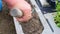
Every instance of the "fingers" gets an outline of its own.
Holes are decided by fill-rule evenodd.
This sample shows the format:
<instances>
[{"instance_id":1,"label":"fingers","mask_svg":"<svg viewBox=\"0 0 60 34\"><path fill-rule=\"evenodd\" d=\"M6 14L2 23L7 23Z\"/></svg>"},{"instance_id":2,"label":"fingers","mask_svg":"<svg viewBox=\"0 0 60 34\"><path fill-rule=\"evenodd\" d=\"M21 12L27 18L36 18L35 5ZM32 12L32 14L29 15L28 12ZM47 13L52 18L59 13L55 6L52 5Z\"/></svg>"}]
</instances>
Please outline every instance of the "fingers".
<instances>
[{"instance_id":1,"label":"fingers","mask_svg":"<svg viewBox=\"0 0 60 34\"><path fill-rule=\"evenodd\" d=\"M21 18L17 18L18 21L23 22L29 21L32 17L31 12L32 11L25 11L24 14L25 15Z\"/></svg>"},{"instance_id":2,"label":"fingers","mask_svg":"<svg viewBox=\"0 0 60 34\"><path fill-rule=\"evenodd\" d=\"M19 3L15 6L16 8L16 6L22 10L24 14L25 15L21 18L17 18L18 21L25 22L31 19L32 17L31 12L32 14L31 9L32 11L30 4L29 4L25 1L24 0L22 4L22 1L21 4Z\"/></svg>"}]
</instances>

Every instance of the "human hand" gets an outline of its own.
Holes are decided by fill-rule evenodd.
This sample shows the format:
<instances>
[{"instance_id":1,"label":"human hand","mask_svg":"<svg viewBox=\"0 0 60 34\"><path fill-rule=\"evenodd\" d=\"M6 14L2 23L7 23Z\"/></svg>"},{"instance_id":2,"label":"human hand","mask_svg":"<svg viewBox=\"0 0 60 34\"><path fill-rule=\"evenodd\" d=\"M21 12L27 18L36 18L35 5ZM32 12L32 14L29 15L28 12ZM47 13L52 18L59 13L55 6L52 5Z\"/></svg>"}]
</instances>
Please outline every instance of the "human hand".
<instances>
[{"instance_id":1,"label":"human hand","mask_svg":"<svg viewBox=\"0 0 60 34\"><path fill-rule=\"evenodd\" d=\"M8 3L8 6L10 9L15 7L16 8L20 9L20 11L21 9L23 13L23 17L16 17L17 20L23 22L25 22L32 18L32 14L31 16L32 11L30 10L32 10L30 4L29 4L24 0L6 0L4 1Z\"/></svg>"}]
</instances>

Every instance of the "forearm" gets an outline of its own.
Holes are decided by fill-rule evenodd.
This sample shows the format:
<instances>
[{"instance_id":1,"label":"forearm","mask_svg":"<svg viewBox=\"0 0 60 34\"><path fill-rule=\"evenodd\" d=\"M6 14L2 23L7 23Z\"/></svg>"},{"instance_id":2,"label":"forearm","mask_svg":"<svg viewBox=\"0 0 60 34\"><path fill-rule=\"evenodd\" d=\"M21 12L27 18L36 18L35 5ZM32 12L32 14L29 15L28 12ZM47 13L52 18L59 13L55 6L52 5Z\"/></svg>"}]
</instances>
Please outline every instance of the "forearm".
<instances>
[{"instance_id":1,"label":"forearm","mask_svg":"<svg viewBox=\"0 0 60 34\"><path fill-rule=\"evenodd\" d=\"M8 4L8 7L14 7L19 8L23 10L24 9L30 9L31 11L31 7L30 4L29 4L24 0L2 0Z\"/></svg>"}]
</instances>

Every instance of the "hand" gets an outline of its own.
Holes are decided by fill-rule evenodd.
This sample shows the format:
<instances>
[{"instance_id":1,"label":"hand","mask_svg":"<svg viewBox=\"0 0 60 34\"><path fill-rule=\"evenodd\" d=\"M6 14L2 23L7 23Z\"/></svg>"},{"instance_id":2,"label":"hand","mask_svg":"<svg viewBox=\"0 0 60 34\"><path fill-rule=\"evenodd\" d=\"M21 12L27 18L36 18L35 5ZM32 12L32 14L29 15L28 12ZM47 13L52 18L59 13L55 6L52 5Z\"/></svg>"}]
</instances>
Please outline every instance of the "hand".
<instances>
[{"instance_id":1,"label":"hand","mask_svg":"<svg viewBox=\"0 0 60 34\"><path fill-rule=\"evenodd\" d=\"M24 15L22 18L17 18L19 17L16 18L18 21L25 22L32 18L32 14L31 16L32 11L30 10L32 10L30 4L29 4L25 1L22 2L22 1L18 3L14 6L17 7L23 11Z\"/></svg>"},{"instance_id":2,"label":"hand","mask_svg":"<svg viewBox=\"0 0 60 34\"><path fill-rule=\"evenodd\" d=\"M19 18L20 17L16 17L17 20L23 22L25 22L32 18L32 14L31 16L32 11L30 10L32 10L30 4L29 4L24 0L12 0L14 1L10 0L9 0L4 1L8 3L8 6L10 9L14 7L17 8L18 8L23 11L23 17Z\"/></svg>"},{"instance_id":3,"label":"hand","mask_svg":"<svg viewBox=\"0 0 60 34\"><path fill-rule=\"evenodd\" d=\"M16 17L17 20L21 22L25 22L31 19L32 18L31 11L22 11L24 12L24 16L20 18L18 17Z\"/></svg>"}]
</instances>

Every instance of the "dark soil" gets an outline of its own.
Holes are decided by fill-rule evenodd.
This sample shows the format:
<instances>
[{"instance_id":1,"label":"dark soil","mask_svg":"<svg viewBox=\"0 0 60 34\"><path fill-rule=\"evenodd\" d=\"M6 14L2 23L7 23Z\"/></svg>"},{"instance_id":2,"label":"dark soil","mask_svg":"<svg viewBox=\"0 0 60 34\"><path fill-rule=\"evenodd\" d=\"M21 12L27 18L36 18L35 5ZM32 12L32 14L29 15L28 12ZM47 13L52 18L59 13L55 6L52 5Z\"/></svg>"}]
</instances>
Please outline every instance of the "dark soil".
<instances>
[{"instance_id":1,"label":"dark soil","mask_svg":"<svg viewBox=\"0 0 60 34\"><path fill-rule=\"evenodd\" d=\"M0 11L0 34L16 34L15 29L14 23L12 17L8 15L8 8L7 8L5 3L3 3L3 9L1 13Z\"/></svg>"},{"instance_id":2,"label":"dark soil","mask_svg":"<svg viewBox=\"0 0 60 34\"><path fill-rule=\"evenodd\" d=\"M43 30L43 27L40 21L37 13L35 12L33 12L32 15L33 16L29 21L25 23L21 23L23 30L25 34L41 34Z\"/></svg>"}]
</instances>

